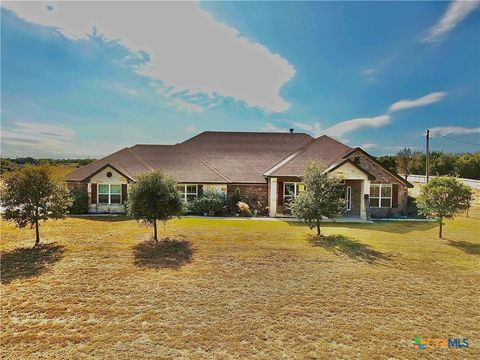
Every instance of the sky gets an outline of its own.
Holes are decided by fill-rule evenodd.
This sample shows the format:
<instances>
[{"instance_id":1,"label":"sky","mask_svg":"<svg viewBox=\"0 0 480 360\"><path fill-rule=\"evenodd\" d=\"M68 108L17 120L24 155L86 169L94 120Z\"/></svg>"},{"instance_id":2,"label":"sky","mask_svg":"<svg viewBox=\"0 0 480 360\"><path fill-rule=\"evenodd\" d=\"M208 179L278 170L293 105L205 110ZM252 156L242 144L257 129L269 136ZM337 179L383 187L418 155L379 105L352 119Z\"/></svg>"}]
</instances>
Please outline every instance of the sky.
<instances>
[{"instance_id":1,"label":"sky","mask_svg":"<svg viewBox=\"0 0 480 360\"><path fill-rule=\"evenodd\" d=\"M452 152L480 151L480 1L390 2L178 2L3 2L1 9L1 150L4 157L26 156L63 158L74 157L100 157L134 144L172 144L183 141L203 131L286 131L290 128L316 136L329 135L353 147L360 146L373 155L393 154L403 147L423 150L425 129L431 129L431 149Z\"/></svg>"}]
</instances>

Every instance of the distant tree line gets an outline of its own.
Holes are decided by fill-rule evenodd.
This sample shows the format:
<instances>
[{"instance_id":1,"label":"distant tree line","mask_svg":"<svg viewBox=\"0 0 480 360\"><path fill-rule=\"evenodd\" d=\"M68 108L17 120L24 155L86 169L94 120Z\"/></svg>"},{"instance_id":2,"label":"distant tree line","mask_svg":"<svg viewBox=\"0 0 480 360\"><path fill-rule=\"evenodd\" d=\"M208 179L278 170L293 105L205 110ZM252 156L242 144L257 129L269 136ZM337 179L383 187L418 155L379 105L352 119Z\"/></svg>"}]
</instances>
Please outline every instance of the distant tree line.
<instances>
[{"instance_id":1,"label":"distant tree line","mask_svg":"<svg viewBox=\"0 0 480 360\"><path fill-rule=\"evenodd\" d=\"M86 158L78 159L62 159L42 158L38 159L30 157L21 157L17 158L1 158L1 173L15 170L26 165L70 165L74 164L78 166L83 166L88 164L94 161L95 159Z\"/></svg>"},{"instance_id":2,"label":"distant tree line","mask_svg":"<svg viewBox=\"0 0 480 360\"><path fill-rule=\"evenodd\" d=\"M441 151L432 151L430 154L430 164L429 171L430 175L437 176L447 175L480 180L480 152L470 153L445 153ZM377 156L377 160L390 170L394 171L403 176L408 178L410 174L421 175L425 175L426 157L424 152L414 151L408 148L404 148L395 155Z\"/></svg>"}]
</instances>

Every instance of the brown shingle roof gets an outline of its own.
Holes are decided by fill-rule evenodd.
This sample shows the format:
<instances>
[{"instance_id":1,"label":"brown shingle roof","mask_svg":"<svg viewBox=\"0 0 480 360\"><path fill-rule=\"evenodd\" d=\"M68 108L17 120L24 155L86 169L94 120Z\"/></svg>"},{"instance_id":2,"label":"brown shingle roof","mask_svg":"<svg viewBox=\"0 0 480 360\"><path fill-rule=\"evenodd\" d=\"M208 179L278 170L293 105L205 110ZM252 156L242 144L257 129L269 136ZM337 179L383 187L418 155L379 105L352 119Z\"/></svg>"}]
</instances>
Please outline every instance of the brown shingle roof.
<instances>
[{"instance_id":1,"label":"brown shingle roof","mask_svg":"<svg viewBox=\"0 0 480 360\"><path fill-rule=\"evenodd\" d=\"M167 175L175 177L178 182L215 182L223 183L228 182L223 176L201 161L193 155L181 145L136 145L130 148L123 149L118 152L87 165L67 175L66 181L84 181L93 174L107 164L111 165L132 178L134 180L139 175L157 168L162 171Z\"/></svg>"},{"instance_id":2,"label":"brown shingle roof","mask_svg":"<svg viewBox=\"0 0 480 360\"><path fill-rule=\"evenodd\" d=\"M310 135L303 133L274 133L252 132L216 132L206 131L186 141L182 144L220 172L234 183L265 183L263 175L266 171L299 148L312 140Z\"/></svg>"},{"instance_id":3,"label":"brown shingle roof","mask_svg":"<svg viewBox=\"0 0 480 360\"><path fill-rule=\"evenodd\" d=\"M265 173L266 176L297 176L302 175L307 164L311 161L315 160L327 168L353 149L348 146L343 144L325 135L311 141L311 142L300 148L267 171Z\"/></svg>"}]
</instances>

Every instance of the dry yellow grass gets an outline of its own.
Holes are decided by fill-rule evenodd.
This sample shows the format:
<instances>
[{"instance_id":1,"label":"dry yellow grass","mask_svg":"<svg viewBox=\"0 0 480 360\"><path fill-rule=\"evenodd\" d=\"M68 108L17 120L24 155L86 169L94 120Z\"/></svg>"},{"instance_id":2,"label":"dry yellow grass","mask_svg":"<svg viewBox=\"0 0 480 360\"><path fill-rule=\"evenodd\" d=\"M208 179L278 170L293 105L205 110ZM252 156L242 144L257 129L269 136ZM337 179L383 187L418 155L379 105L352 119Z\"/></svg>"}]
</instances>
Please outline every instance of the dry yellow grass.
<instances>
[{"instance_id":1,"label":"dry yellow grass","mask_svg":"<svg viewBox=\"0 0 480 360\"><path fill-rule=\"evenodd\" d=\"M2 223L2 283L1 287L2 358L120 358L214 358L219 359L252 358L256 359L305 358L319 359L338 358L385 359L441 358L480 359L479 275L480 255L479 220L462 218L447 222L444 240L436 239L437 229L430 223L330 224L323 227L326 234L342 234L334 239L315 239L309 229L296 223L243 220L184 219L172 221L163 234L171 239L158 247L147 242L151 230L120 218L70 218L63 221L46 223L41 229L44 241L52 245L39 248L40 254L17 248L33 246L33 233ZM426 349L420 353L411 343L413 337L468 337L471 347L462 350ZM13 265L25 257L33 258L35 265L23 265L19 270Z\"/></svg>"}]
</instances>

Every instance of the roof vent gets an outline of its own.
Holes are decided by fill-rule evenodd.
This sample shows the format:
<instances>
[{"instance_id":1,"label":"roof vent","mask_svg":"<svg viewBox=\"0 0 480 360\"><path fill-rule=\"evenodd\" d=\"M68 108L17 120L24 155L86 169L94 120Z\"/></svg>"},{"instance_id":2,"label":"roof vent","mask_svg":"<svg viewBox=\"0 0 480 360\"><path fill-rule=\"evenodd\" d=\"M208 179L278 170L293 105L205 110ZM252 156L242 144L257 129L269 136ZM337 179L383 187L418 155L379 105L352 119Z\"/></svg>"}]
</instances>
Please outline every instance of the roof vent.
<instances>
[{"instance_id":1,"label":"roof vent","mask_svg":"<svg viewBox=\"0 0 480 360\"><path fill-rule=\"evenodd\" d=\"M291 134L294 132L294 128L290 128L289 131Z\"/></svg>"}]
</instances>

